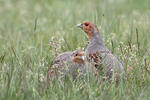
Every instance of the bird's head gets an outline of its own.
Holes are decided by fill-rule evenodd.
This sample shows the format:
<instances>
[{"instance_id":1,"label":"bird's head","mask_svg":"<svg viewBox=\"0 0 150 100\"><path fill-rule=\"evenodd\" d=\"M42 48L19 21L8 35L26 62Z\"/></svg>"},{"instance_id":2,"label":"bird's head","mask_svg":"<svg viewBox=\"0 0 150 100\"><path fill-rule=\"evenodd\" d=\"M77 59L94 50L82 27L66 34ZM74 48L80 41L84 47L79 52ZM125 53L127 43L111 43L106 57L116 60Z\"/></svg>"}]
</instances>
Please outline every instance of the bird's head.
<instances>
[{"instance_id":1,"label":"bird's head","mask_svg":"<svg viewBox=\"0 0 150 100\"><path fill-rule=\"evenodd\" d=\"M77 26L83 30L87 35L89 39L90 39L97 34L99 34L99 31L97 27L95 26L97 25L91 24L93 23L86 21L81 22L83 23L77 24Z\"/></svg>"},{"instance_id":2,"label":"bird's head","mask_svg":"<svg viewBox=\"0 0 150 100\"><path fill-rule=\"evenodd\" d=\"M76 50L78 51L74 51L72 55L73 56L72 59L73 62L79 64L84 64L85 62L85 56L84 51Z\"/></svg>"}]
</instances>

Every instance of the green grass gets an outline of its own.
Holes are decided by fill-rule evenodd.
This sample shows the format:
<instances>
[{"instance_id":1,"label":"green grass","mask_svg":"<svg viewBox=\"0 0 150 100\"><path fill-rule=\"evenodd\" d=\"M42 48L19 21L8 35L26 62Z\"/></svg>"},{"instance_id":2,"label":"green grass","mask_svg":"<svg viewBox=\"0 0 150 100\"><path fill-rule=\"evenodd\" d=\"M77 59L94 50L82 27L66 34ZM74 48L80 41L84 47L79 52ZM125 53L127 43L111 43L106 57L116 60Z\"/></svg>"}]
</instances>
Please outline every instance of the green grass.
<instances>
[{"instance_id":1,"label":"green grass","mask_svg":"<svg viewBox=\"0 0 150 100\"><path fill-rule=\"evenodd\" d=\"M150 0L0 0L0 99L3 100L64 100L127 100L150 100L150 74L149 76L150 68L150 10ZM124 63L126 71L126 81L120 83L120 85L116 88L113 83L102 82L96 81L92 78L88 81L80 79L75 82L67 78L64 82L57 81L57 80L50 84L42 84L41 79L46 76L46 73L48 68L53 58L55 53L49 43L53 41L57 48L57 53L74 50L77 48L81 48L85 51L88 40L81 30L76 27L75 25L85 20L91 21L97 25L106 44L110 50L121 58Z\"/></svg>"}]
</instances>

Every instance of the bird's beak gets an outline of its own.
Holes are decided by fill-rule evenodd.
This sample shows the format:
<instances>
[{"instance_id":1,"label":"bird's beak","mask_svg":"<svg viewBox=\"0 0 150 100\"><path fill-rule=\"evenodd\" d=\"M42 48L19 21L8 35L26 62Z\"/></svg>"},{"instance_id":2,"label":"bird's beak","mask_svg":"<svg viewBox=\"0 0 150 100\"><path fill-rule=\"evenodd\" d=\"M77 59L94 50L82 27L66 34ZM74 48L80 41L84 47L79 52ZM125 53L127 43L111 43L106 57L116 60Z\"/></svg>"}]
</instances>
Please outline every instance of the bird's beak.
<instances>
[{"instance_id":1,"label":"bird's beak","mask_svg":"<svg viewBox=\"0 0 150 100\"><path fill-rule=\"evenodd\" d=\"M77 24L77 27L82 28L83 28L82 24Z\"/></svg>"},{"instance_id":2,"label":"bird's beak","mask_svg":"<svg viewBox=\"0 0 150 100\"><path fill-rule=\"evenodd\" d=\"M85 57L84 56L80 56L81 59L84 60L85 60Z\"/></svg>"}]
</instances>

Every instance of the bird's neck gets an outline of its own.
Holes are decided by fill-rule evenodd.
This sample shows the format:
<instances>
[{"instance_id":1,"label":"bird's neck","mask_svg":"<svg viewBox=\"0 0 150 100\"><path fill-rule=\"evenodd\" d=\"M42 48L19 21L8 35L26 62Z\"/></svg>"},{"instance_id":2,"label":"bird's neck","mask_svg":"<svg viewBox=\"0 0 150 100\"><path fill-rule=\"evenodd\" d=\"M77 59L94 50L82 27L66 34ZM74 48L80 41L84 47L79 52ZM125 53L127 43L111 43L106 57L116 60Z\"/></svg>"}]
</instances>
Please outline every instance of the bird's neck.
<instances>
[{"instance_id":1,"label":"bird's neck","mask_svg":"<svg viewBox=\"0 0 150 100\"><path fill-rule=\"evenodd\" d=\"M97 44L103 46L104 46L104 43L102 38L99 33L100 32L95 32L97 33L93 33L93 35L91 39L89 40L89 44L93 45Z\"/></svg>"}]
</instances>

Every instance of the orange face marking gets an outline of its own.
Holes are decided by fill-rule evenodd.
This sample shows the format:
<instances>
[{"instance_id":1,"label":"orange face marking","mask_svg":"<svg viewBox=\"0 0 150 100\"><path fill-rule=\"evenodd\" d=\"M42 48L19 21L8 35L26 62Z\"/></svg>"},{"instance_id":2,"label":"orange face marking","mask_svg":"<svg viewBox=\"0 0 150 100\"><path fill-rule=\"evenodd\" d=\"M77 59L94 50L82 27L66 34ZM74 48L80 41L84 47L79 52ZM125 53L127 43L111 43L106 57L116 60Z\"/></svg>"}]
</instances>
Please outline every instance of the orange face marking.
<instances>
[{"instance_id":1,"label":"orange face marking","mask_svg":"<svg viewBox=\"0 0 150 100\"><path fill-rule=\"evenodd\" d=\"M78 53L77 51L74 57L73 57L72 61L76 63L85 63L85 60L80 57L84 56L84 52L80 51Z\"/></svg>"},{"instance_id":2,"label":"orange face marking","mask_svg":"<svg viewBox=\"0 0 150 100\"><path fill-rule=\"evenodd\" d=\"M89 39L91 39L93 35L94 32L99 32L96 26L89 22L85 21L82 23L82 28L83 30L87 35Z\"/></svg>"},{"instance_id":3,"label":"orange face marking","mask_svg":"<svg viewBox=\"0 0 150 100\"><path fill-rule=\"evenodd\" d=\"M92 38L92 34L91 27L92 27L90 23L88 22L83 22L82 24L83 30L87 35L90 40Z\"/></svg>"},{"instance_id":4,"label":"orange face marking","mask_svg":"<svg viewBox=\"0 0 150 100\"><path fill-rule=\"evenodd\" d=\"M78 51L77 56L84 56L84 52L79 52Z\"/></svg>"},{"instance_id":5,"label":"orange face marking","mask_svg":"<svg viewBox=\"0 0 150 100\"><path fill-rule=\"evenodd\" d=\"M81 56L77 56L73 58L73 62L80 64L78 63L82 64L80 63L84 64L86 62L84 60L79 57Z\"/></svg>"}]
</instances>

